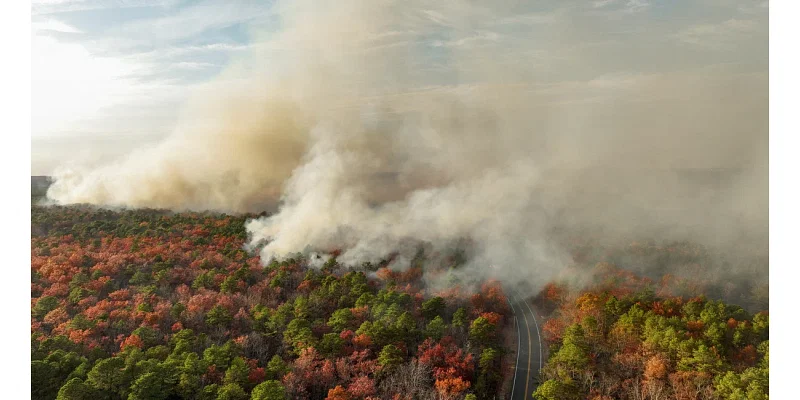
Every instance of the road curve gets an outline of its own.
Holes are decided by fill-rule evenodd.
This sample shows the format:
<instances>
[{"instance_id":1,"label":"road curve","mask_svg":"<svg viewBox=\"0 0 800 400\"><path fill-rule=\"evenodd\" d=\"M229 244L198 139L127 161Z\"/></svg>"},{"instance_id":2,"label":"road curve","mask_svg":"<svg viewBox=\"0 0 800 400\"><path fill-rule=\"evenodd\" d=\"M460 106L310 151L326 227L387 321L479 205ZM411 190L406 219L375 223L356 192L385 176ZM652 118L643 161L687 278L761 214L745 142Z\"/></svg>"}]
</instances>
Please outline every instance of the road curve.
<instances>
[{"instance_id":1,"label":"road curve","mask_svg":"<svg viewBox=\"0 0 800 400\"><path fill-rule=\"evenodd\" d=\"M530 399L538 384L539 371L543 365L543 347L539 330L538 322L530 305L514 291L508 290L508 300L515 317L515 324L517 328L518 343L515 373L513 381L510 399L515 400Z\"/></svg>"}]
</instances>

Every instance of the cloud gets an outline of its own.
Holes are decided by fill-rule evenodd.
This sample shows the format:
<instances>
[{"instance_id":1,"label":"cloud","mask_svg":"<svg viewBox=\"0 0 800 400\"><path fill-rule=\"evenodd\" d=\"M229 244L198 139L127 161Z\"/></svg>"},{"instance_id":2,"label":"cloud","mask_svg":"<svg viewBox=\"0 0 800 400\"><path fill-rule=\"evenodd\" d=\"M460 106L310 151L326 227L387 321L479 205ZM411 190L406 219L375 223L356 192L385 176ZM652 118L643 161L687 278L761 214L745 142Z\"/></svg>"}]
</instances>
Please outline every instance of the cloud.
<instances>
[{"instance_id":1,"label":"cloud","mask_svg":"<svg viewBox=\"0 0 800 400\"><path fill-rule=\"evenodd\" d=\"M618 0L597 0L592 2L592 6L595 8L601 8L606 6L610 4L616 3Z\"/></svg>"},{"instance_id":2,"label":"cloud","mask_svg":"<svg viewBox=\"0 0 800 400\"><path fill-rule=\"evenodd\" d=\"M736 48L740 44L751 38L757 33L763 30L762 26L754 20L733 18L722 22L716 23L711 23L697 24L680 31L674 35L674 38L683 43L708 49L721 50L731 50Z\"/></svg>"},{"instance_id":3,"label":"cloud","mask_svg":"<svg viewBox=\"0 0 800 400\"><path fill-rule=\"evenodd\" d=\"M435 47L468 47L486 45L490 45L497 42L502 39L501 35L496 32L490 31L476 31L473 35L466 37L462 37L455 40L447 41L435 41L431 43Z\"/></svg>"},{"instance_id":4,"label":"cloud","mask_svg":"<svg viewBox=\"0 0 800 400\"><path fill-rule=\"evenodd\" d=\"M769 5L769 1L763 1L759 3L747 2L739 6L738 9L739 12L745 14L763 14L764 12L768 12Z\"/></svg>"},{"instance_id":5,"label":"cloud","mask_svg":"<svg viewBox=\"0 0 800 400\"><path fill-rule=\"evenodd\" d=\"M184 100L192 84L212 76L228 59L229 55L246 50L249 45L201 33L228 26L253 17L256 8L245 9L223 3L207 2L179 7L176 1L129 1L124 2L87 0L83 1L38 1L33 4L32 42L33 136L50 137L83 131L88 135L113 136L121 131L138 130L144 136L158 131L162 136L177 120L179 102ZM94 28L91 18L73 18L91 10L117 8L122 7L161 7L169 17L145 17L105 31ZM169 40L141 34L149 30L149 24L167 29L187 30L190 26L199 30L176 35ZM59 17L36 15L38 11L52 13L69 12L63 19L77 22L68 24ZM69 152L59 155L65 159L71 158ZM126 141L123 146L134 142Z\"/></svg>"},{"instance_id":6,"label":"cloud","mask_svg":"<svg viewBox=\"0 0 800 400\"><path fill-rule=\"evenodd\" d=\"M183 62L179 62L171 65L172 68L180 69L195 70L200 70L219 67L217 64L201 62L189 62L185 61Z\"/></svg>"},{"instance_id":7,"label":"cloud","mask_svg":"<svg viewBox=\"0 0 800 400\"><path fill-rule=\"evenodd\" d=\"M164 7L171 7L182 0L32 0L31 9L33 15L46 14L50 14L116 8Z\"/></svg>"},{"instance_id":8,"label":"cloud","mask_svg":"<svg viewBox=\"0 0 800 400\"><path fill-rule=\"evenodd\" d=\"M560 13L558 12L552 12L544 13L537 12L533 13L529 13L511 16L502 18L497 21L497 25L536 25L553 23Z\"/></svg>"},{"instance_id":9,"label":"cloud","mask_svg":"<svg viewBox=\"0 0 800 400\"><path fill-rule=\"evenodd\" d=\"M269 13L269 9L259 2L223 2L206 1L180 8L170 15L166 16L133 21L109 30L106 34L127 38L126 45L131 46L142 44L165 44L199 35L211 30L220 29L262 18Z\"/></svg>"},{"instance_id":10,"label":"cloud","mask_svg":"<svg viewBox=\"0 0 800 400\"><path fill-rule=\"evenodd\" d=\"M69 25L57 20L53 19L44 19L46 20L32 22L31 27L34 32L43 31L51 31L67 33L80 33L83 32L73 26Z\"/></svg>"},{"instance_id":11,"label":"cloud","mask_svg":"<svg viewBox=\"0 0 800 400\"><path fill-rule=\"evenodd\" d=\"M596 0L591 3L593 8L598 9L612 9L615 11L626 13L635 13L643 11L649 7L650 7L650 1L646 0Z\"/></svg>"},{"instance_id":12,"label":"cloud","mask_svg":"<svg viewBox=\"0 0 800 400\"><path fill-rule=\"evenodd\" d=\"M143 52L135 52L124 55L127 58L136 59L152 63L168 62L172 62L178 59L184 60L195 59L216 55L230 55L243 52L249 49L251 46L247 44L228 43L221 42L217 43L209 43L200 45L166 46Z\"/></svg>"},{"instance_id":13,"label":"cloud","mask_svg":"<svg viewBox=\"0 0 800 400\"><path fill-rule=\"evenodd\" d=\"M111 103L124 94L128 87L123 78L134 71L136 67L124 63L117 59L93 57L83 46L72 44L65 44L48 36L37 34L32 38L32 108L33 130L38 133L55 129L76 119L95 112Z\"/></svg>"},{"instance_id":14,"label":"cloud","mask_svg":"<svg viewBox=\"0 0 800 400\"><path fill-rule=\"evenodd\" d=\"M177 113L179 99L185 99L185 89L170 83L166 78L153 75L154 70L162 68L135 57L99 56L79 42L65 41L50 34L54 32L75 32L79 30L53 20L47 20L34 27L31 39L32 49L32 105L32 136L37 137L54 137L82 131L96 135L112 136L118 132L140 129L144 135L156 132L165 133L166 126L154 126L155 122L162 123L176 117L164 118L163 112ZM65 151L57 155L66 160L73 156ZM200 64L189 65L183 67L206 67ZM149 76L142 81L141 76Z\"/></svg>"}]
</instances>

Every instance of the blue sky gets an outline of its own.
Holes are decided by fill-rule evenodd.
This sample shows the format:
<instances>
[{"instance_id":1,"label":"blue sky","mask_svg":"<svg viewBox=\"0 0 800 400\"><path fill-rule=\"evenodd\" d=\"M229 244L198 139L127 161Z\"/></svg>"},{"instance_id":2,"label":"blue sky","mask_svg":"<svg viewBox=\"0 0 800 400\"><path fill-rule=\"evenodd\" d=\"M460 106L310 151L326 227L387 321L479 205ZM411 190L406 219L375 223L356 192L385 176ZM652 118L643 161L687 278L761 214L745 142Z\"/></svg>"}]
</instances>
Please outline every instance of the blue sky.
<instances>
[{"instance_id":1,"label":"blue sky","mask_svg":"<svg viewBox=\"0 0 800 400\"><path fill-rule=\"evenodd\" d=\"M195 87L214 80L235 61L259 64L279 63L281 47L253 60L254 48L270 40L270 33L280 30L283 16L267 1L96 0L34 0L32 6L32 173L47 173L64 160L94 162L115 157L139 146L157 141L172 132ZM572 84L592 82L596 85L619 85L637 77L696 70L723 65L736 73L767 74L767 1L686 0L674 1L638 0L584 0L519 3L511 2L506 10L487 10L486 18L468 26L454 25L455 16L446 14L447 7L430 11L424 35L415 27L398 27L399 34L380 39L382 47L414 39L421 50L414 62L423 73L408 78L411 82L396 83L400 77L385 78L407 89L414 87L447 86L475 83L469 73L452 74L449 63L458 62L459 50L486 46L489 61L516 73L514 78L554 85L567 97ZM413 39L401 30L417 31Z\"/></svg>"}]
</instances>

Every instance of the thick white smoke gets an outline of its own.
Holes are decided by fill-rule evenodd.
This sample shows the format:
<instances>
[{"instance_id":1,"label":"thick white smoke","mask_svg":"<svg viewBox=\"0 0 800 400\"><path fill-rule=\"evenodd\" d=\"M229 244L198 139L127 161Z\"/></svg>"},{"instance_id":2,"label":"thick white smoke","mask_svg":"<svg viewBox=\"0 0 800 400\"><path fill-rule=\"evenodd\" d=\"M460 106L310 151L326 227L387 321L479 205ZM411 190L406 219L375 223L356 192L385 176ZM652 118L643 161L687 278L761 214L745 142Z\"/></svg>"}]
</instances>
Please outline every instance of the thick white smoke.
<instances>
[{"instance_id":1,"label":"thick white smoke","mask_svg":"<svg viewBox=\"0 0 800 400\"><path fill-rule=\"evenodd\" d=\"M259 33L255 50L201 91L187 108L177 132L159 147L140 151L117 163L85 172L61 172L48 195L57 202L241 211L277 210L275 214L250 222L246 227L266 260L296 252L342 249L344 262L374 261L411 239L445 249L464 237L476 245L472 268L497 264L494 274L546 281L566 260L551 233L557 228L600 231L607 235L655 235L666 238L693 238L726 245L750 237L766 239L767 70L720 63L675 64L674 57L688 57L678 45L664 46L658 55L648 48L639 59L601 41L619 37L612 29L620 22L581 2L560 2L550 9L528 10L512 3L344 1L330 3L311 1L280 2L273 7L281 23ZM691 180L712 168L725 170L706 181ZM590 73L594 71L622 71L625 65L637 65L638 72ZM632 51L643 45L633 33L628 35ZM655 54L665 65L648 64L644 58Z\"/></svg>"}]
</instances>

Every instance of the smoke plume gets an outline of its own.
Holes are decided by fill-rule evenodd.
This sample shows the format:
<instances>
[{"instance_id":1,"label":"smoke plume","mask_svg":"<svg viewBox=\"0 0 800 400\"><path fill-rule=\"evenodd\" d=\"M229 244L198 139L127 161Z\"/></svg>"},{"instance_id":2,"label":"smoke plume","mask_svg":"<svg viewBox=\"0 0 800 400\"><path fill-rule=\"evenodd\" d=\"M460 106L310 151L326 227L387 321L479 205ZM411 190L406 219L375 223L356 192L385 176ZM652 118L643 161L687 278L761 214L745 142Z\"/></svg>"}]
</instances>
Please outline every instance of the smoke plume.
<instances>
[{"instance_id":1,"label":"smoke plume","mask_svg":"<svg viewBox=\"0 0 800 400\"><path fill-rule=\"evenodd\" d=\"M344 1L331 2L297 1L276 3L271 25L253 27L255 44L251 53L235 62L213 82L197 90L184 112L175 133L162 143L100 168L60 170L48 195L57 202L120 206L274 212L247 225L253 246L258 245L264 259L343 248L342 262L373 261L395 250L410 259L419 241L444 251L465 237L475 245L468 271L480 275L487 265L497 266L491 273L510 279L546 282L568 259L556 238L559 232L590 232L610 240L643 236L677 240L690 239L733 249L744 243L765 246L767 235L767 87L766 60L742 64L735 60L761 57L766 33L752 31L738 52L728 49L718 59L681 38L682 27L665 26L638 10L598 11L586 2L560 2L548 9L524 9L515 2Z\"/></svg>"}]
</instances>

